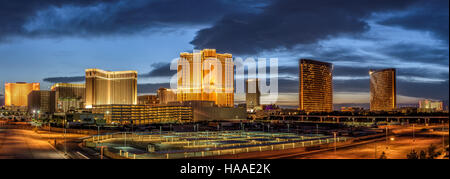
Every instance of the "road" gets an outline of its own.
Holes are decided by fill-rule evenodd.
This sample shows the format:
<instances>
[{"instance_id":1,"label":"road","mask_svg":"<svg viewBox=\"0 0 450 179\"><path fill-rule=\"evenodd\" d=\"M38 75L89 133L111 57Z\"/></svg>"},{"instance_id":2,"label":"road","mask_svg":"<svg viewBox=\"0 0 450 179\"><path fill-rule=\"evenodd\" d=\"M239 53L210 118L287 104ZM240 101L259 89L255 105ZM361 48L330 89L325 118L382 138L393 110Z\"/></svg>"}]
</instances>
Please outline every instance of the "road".
<instances>
[{"instance_id":1,"label":"road","mask_svg":"<svg viewBox=\"0 0 450 179\"><path fill-rule=\"evenodd\" d=\"M43 139L37 134L33 131L29 130L17 129L0 129L0 159L65 159L66 157L51 146L48 141Z\"/></svg>"},{"instance_id":2,"label":"road","mask_svg":"<svg viewBox=\"0 0 450 179\"><path fill-rule=\"evenodd\" d=\"M438 146L441 144L441 140L437 137L434 138L430 137L416 137L415 140L414 145L412 145L412 137L395 137L395 141L379 141L372 143L347 148L343 148L339 149L335 152L332 150L321 152L316 153L308 155L301 155L290 158L297 159L374 159L378 159L381 155L382 152L385 152L385 156L389 159L406 159L409 152L414 148L416 151L425 150L432 144Z\"/></svg>"}]
</instances>

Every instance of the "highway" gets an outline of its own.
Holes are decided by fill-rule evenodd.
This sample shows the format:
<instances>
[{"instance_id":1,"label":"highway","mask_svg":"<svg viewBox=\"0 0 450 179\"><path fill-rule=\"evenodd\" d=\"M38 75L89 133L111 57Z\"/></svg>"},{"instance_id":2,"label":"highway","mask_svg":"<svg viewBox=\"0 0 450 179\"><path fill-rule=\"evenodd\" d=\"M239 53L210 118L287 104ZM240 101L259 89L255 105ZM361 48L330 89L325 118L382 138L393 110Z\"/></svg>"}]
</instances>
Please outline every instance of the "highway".
<instances>
[{"instance_id":1,"label":"highway","mask_svg":"<svg viewBox=\"0 0 450 179\"><path fill-rule=\"evenodd\" d=\"M45 140L44 140L37 134L33 131L29 130L17 129L0 129L0 159L67 159L64 155L56 150Z\"/></svg>"}]
</instances>

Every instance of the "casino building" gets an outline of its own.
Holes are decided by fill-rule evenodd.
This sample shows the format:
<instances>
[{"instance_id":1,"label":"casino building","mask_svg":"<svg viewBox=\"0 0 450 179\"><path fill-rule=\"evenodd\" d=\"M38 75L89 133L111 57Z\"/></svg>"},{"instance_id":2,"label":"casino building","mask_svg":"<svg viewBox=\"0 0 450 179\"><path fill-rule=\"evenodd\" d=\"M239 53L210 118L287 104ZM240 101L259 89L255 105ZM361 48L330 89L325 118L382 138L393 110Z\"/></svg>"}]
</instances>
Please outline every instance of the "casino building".
<instances>
[{"instance_id":1,"label":"casino building","mask_svg":"<svg viewBox=\"0 0 450 179\"><path fill-rule=\"evenodd\" d=\"M390 68L391 69L373 70L369 70L370 80L370 111L393 111L396 107L396 69Z\"/></svg>"},{"instance_id":2,"label":"casino building","mask_svg":"<svg viewBox=\"0 0 450 179\"><path fill-rule=\"evenodd\" d=\"M200 51L194 51L194 53L181 53L178 65L177 99L179 102L190 101L212 101L220 107L234 107L234 64L232 59L232 55L227 53L223 54L216 53L216 49L205 49Z\"/></svg>"},{"instance_id":3,"label":"casino building","mask_svg":"<svg viewBox=\"0 0 450 179\"><path fill-rule=\"evenodd\" d=\"M125 105L133 105L137 104L137 71L106 71L98 69L86 69L86 94L85 108L91 108L96 105L122 104Z\"/></svg>"},{"instance_id":4,"label":"casino building","mask_svg":"<svg viewBox=\"0 0 450 179\"><path fill-rule=\"evenodd\" d=\"M306 59L301 59L299 62L300 71L299 76L299 109L306 112L333 112L333 96L332 79L332 75L333 65L329 63Z\"/></svg>"}]
</instances>

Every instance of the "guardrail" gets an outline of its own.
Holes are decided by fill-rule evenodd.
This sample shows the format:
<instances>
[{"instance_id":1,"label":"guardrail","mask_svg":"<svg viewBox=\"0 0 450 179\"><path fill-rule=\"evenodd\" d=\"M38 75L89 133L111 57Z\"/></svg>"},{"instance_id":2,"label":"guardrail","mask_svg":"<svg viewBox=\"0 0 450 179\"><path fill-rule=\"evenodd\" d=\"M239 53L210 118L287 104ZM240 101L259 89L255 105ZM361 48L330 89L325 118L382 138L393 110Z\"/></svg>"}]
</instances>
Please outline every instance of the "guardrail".
<instances>
[{"instance_id":1,"label":"guardrail","mask_svg":"<svg viewBox=\"0 0 450 179\"><path fill-rule=\"evenodd\" d=\"M261 142L257 142L250 144L233 144L223 147L212 147L205 149L187 149L180 151L171 151L149 152L140 154L118 149L107 148L104 153L107 157L115 159L169 159L192 158L226 155L232 155L241 153L256 152L270 151L291 149L304 147L308 147L335 143L334 138L332 137L323 137L321 138L314 138L302 140L297 140L291 141L287 140L269 144ZM125 133L110 133L112 134L99 135L93 136L83 141L85 147L96 148L106 140L115 139L124 139ZM126 143L129 145L137 145L132 142L142 140L138 137L143 137L132 133L126 133L127 137ZM346 137L337 137L335 142L344 142L348 140ZM152 139L157 139L161 137L155 137Z\"/></svg>"}]
</instances>

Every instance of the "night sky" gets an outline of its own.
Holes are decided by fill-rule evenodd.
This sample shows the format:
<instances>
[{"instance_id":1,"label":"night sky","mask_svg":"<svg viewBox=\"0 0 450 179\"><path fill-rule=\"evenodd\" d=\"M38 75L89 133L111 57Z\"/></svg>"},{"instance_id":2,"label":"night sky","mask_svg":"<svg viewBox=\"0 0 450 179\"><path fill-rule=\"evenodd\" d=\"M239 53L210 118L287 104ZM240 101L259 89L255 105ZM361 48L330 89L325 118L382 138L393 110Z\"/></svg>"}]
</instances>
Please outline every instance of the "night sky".
<instances>
[{"instance_id":1,"label":"night sky","mask_svg":"<svg viewBox=\"0 0 450 179\"><path fill-rule=\"evenodd\" d=\"M156 88L169 86L168 81L175 71L170 71L168 63L179 56L179 52L191 52L195 49L214 48L220 53L231 53L235 57L263 57L268 58L275 57L279 59L279 84L281 93L278 104L285 105L296 105L298 97L298 59L307 58L334 63L334 103L369 103L369 69L397 68L397 93L399 103L416 103L420 99L448 100L449 82L449 0L307 0L191 0L96 0L88 1L60 0L0 0L0 79L1 87L0 98L4 97L4 82L41 82L41 89L48 89L55 82L69 82L80 83L84 81L84 69L89 68L98 68L106 70L135 70L139 72L138 93L155 93ZM237 95L238 101L243 99Z\"/></svg>"}]
</instances>

